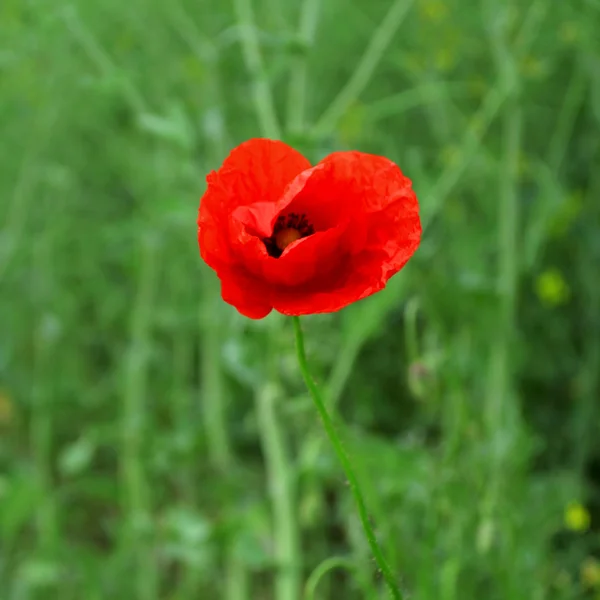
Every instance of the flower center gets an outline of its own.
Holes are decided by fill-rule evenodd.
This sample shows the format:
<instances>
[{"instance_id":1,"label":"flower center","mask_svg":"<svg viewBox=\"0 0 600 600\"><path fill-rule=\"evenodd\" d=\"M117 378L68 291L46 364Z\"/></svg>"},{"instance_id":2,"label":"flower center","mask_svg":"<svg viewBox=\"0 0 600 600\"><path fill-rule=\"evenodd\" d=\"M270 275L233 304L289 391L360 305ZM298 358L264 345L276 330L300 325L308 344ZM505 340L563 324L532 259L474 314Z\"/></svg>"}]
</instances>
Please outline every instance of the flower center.
<instances>
[{"instance_id":1,"label":"flower center","mask_svg":"<svg viewBox=\"0 0 600 600\"><path fill-rule=\"evenodd\" d=\"M311 235L315 232L313 227L307 219L305 214L289 213L291 214L279 216L275 224L271 237L263 239L266 248L269 255L274 257L279 258L287 246L297 240Z\"/></svg>"},{"instance_id":2,"label":"flower center","mask_svg":"<svg viewBox=\"0 0 600 600\"><path fill-rule=\"evenodd\" d=\"M274 240L277 247L282 251L290 244L303 236L297 229L291 228L287 228L280 231L274 236Z\"/></svg>"}]
</instances>

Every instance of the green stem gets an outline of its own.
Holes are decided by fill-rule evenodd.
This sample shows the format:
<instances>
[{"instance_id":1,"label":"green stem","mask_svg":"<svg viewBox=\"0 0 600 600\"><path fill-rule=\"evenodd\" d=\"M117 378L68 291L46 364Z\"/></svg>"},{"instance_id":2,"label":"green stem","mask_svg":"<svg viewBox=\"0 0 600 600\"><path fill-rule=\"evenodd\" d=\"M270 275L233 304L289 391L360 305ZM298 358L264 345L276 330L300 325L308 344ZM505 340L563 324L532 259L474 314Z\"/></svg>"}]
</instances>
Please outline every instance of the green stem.
<instances>
[{"instance_id":1,"label":"green stem","mask_svg":"<svg viewBox=\"0 0 600 600\"><path fill-rule=\"evenodd\" d=\"M498 82L488 93L466 127L458 150L459 162L448 165L428 194L429 198L427 206L423 211L423 228L427 229L437 215L447 198L453 191L460 181L462 176L476 154L481 151L481 142L492 123L500 112L513 89L503 88Z\"/></svg>"},{"instance_id":2,"label":"green stem","mask_svg":"<svg viewBox=\"0 0 600 600\"><path fill-rule=\"evenodd\" d=\"M476 113L465 128L463 137L458 154L462 159L457 163L449 165L441 175L435 185L427 194L429 199L427 204L423 209L422 221L424 232L429 228L446 200L454 190L476 153L484 153L485 149L481 142L488 130L507 101L514 94L517 83L516 78L507 82L499 75L497 82L487 94ZM515 59L526 55L537 34L546 11L546 3L539 0L530 6L517 38Z\"/></svg>"},{"instance_id":3,"label":"green stem","mask_svg":"<svg viewBox=\"0 0 600 600\"><path fill-rule=\"evenodd\" d=\"M497 330L493 336L489 364L489 381L484 410L485 425L489 448L484 478L486 491L481 501L482 519L497 523L499 530L503 531L503 542L499 549L499 560L510 560L516 549L517 539L502 509L501 502L510 484L518 475L519 466L514 459L522 431L519 402L515 392L512 351L515 343L515 311L519 273L519 187L518 164L522 141L522 114L517 64L517 57L512 46L507 28L497 26L497 12L494 4L494 17L489 19L490 43L501 85L507 96L502 125L503 152L498 187L498 260L497 285L499 300L496 320ZM520 582L509 570L501 580L502 597L513 597Z\"/></svg>"},{"instance_id":4,"label":"green stem","mask_svg":"<svg viewBox=\"0 0 600 600\"><path fill-rule=\"evenodd\" d=\"M307 82L307 55L313 43L320 11L321 0L304 0L301 11L298 40L302 45L302 55L293 61L290 76L288 103L288 111L287 130L295 133L303 132L305 111Z\"/></svg>"},{"instance_id":5,"label":"green stem","mask_svg":"<svg viewBox=\"0 0 600 600\"><path fill-rule=\"evenodd\" d=\"M214 349L221 346L219 322L213 317L215 300L221 298L213 292L213 281L211 280L206 287L210 289L205 306L201 315L201 327L204 332L201 365L202 380L201 393L205 431L209 461L220 473L227 473L232 464L232 455L228 433L225 400L223 386L223 376L221 371L220 356ZM209 278L205 276L205 281Z\"/></svg>"},{"instance_id":6,"label":"green stem","mask_svg":"<svg viewBox=\"0 0 600 600\"><path fill-rule=\"evenodd\" d=\"M362 526L373 555L388 587L391 598L395 600L402 600L403 596L400 590L390 567L385 559L370 522L362 492L349 457L342 444L336 432L335 427L322 399L321 394L310 374L305 352L304 341L299 318L292 316L296 342L297 357L302 375L322 421L327 434L341 464L344 471L357 506Z\"/></svg>"},{"instance_id":7,"label":"green stem","mask_svg":"<svg viewBox=\"0 0 600 600\"><path fill-rule=\"evenodd\" d=\"M152 545L149 541L145 529L152 521L148 485L143 456L145 421L148 412L146 403L149 374L149 348L152 326L153 299L156 283L156 251L152 239L140 239L139 276L137 294L131 311L130 340L124 364L121 465L122 487L124 494L124 507L127 519L125 552L135 563L135 599L140 600L152 600L157 599L158 575L154 561Z\"/></svg>"},{"instance_id":8,"label":"green stem","mask_svg":"<svg viewBox=\"0 0 600 600\"><path fill-rule=\"evenodd\" d=\"M256 393L256 405L262 446L265 456L268 483L274 519L275 552L278 564L278 571L275 583L276 591L275 597L279 600L298 600L300 590L300 544L295 511L295 474L289 463L288 452L285 441L285 432L282 427L275 409L278 394L277 385L270 380L265 384L260 386Z\"/></svg>"},{"instance_id":9,"label":"green stem","mask_svg":"<svg viewBox=\"0 0 600 600\"><path fill-rule=\"evenodd\" d=\"M587 79L580 68L577 65L564 97L564 100L554 129L554 133L549 145L549 157L548 164L553 170L558 171L562 165L564 160L565 154L569 146L569 141L575 127L578 113L582 104L585 100L587 89Z\"/></svg>"},{"instance_id":10,"label":"green stem","mask_svg":"<svg viewBox=\"0 0 600 600\"><path fill-rule=\"evenodd\" d=\"M314 136L327 136L335 127L337 123L351 104L355 101L364 90L393 38L409 10L413 6L414 0L396 0L391 6L381 23L374 33L365 52L349 80L314 127Z\"/></svg>"},{"instance_id":11,"label":"green stem","mask_svg":"<svg viewBox=\"0 0 600 600\"><path fill-rule=\"evenodd\" d=\"M51 409L54 391L49 383L49 370L56 367L55 347L53 341L45 340L43 335L35 335L33 394L34 407L31 420L31 442L34 453L36 469L36 477L41 495L36 511L36 525L39 551L49 556L55 551L60 538L57 520L57 507L53 490L52 460L54 436L54 428ZM47 234L39 241L34 250L35 276L52 277L52 270L53 261L52 250L54 239L49 229Z\"/></svg>"},{"instance_id":12,"label":"green stem","mask_svg":"<svg viewBox=\"0 0 600 600\"><path fill-rule=\"evenodd\" d=\"M215 349L221 347L223 342L218 320L214 318L216 303L220 297L213 278L205 274L207 293L207 299L200 318L200 327L205 333L203 340L203 353L201 365L202 381L201 396L209 462L222 477L231 472L236 462L231 446L231 441L227 424L226 401L220 355ZM225 557L224 592L224 600L244 600L248 597L249 575L243 563L236 553L234 545L231 541L226 548ZM195 584L198 577L197 569L190 569L189 573L190 581Z\"/></svg>"},{"instance_id":13,"label":"green stem","mask_svg":"<svg viewBox=\"0 0 600 600\"><path fill-rule=\"evenodd\" d=\"M345 557L330 557L322 562L313 570L306 583L304 593L305 600L314 600L318 584L319 584L323 577L335 569L341 568L357 574L360 586L365 598L369 598L369 583L365 578L361 576L354 561Z\"/></svg>"},{"instance_id":14,"label":"green stem","mask_svg":"<svg viewBox=\"0 0 600 600\"><path fill-rule=\"evenodd\" d=\"M234 7L240 32L243 57L248 71L253 81L253 94L256 113L259 120L262 134L272 139L280 139L280 129L270 88L259 45L251 0L234 0Z\"/></svg>"},{"instance_id":15,"label":"green stem","mask_svg":"<svg viewBox=\"0 0 600 600\"><path fill-rule=\"evenodd\" d=\"M115 77L121 86L125 99L131 108L137 113L145 112L146 104L143 97L135 86L130 78L118 78L119 72L115 62L111 58L108 53L102 46L81 20L75 11L67 11L63 16L67 29L80 44L84 52L96 66L100 72L107 76Z\"/></svg>"}]
</instances>

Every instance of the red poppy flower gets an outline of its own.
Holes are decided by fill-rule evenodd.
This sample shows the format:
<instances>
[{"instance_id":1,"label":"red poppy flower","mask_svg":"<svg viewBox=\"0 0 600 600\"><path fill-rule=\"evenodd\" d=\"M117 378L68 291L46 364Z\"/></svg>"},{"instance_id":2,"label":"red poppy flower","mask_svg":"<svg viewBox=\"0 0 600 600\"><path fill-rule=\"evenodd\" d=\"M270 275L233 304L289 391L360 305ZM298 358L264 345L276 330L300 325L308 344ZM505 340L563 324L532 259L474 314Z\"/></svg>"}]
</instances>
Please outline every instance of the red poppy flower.
<instances>
[{"instance_id":1,"label":"red poppy flower","mask_svg":"<svg viewBox=\"0 0 600 600\"><path fill-rule=\"evenodd\" d=\"M198 220L198 236L201 256L220 278L223 299L245 316L257 319L263 318L273 309L287 315L333 312L384 288L388 279L402 268L418 247L421 235L418 202L409 180L394 163L385 158L353 151L332 153L312 168L305 157L284 143L265 139L251 139L233 150L218 171L210 173L207 178L208 186L200 204Z\"/></svg>"}]
</instances>

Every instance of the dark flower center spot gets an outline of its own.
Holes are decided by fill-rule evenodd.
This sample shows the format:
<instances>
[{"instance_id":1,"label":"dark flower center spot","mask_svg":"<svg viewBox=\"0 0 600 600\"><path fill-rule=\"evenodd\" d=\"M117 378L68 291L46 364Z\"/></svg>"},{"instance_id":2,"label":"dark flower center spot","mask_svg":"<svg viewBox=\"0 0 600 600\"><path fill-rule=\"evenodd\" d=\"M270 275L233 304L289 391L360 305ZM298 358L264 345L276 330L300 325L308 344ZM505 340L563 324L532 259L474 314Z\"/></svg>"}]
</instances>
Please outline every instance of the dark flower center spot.
<instances>
[{"instance_id":1,"label":"dark flower center spot","mask_svg":"<svg viewBox=\"0 0 600 600\"><path fill-rule=\"evenodd\" d=\"M315 232L314 228L307 219L305 214L289 213L291 214L279 216L275 224L271 237L262 239L269 255L276 258L280 257L287 246L299 239L310 236Z\"/></svg>"}]
</instances>

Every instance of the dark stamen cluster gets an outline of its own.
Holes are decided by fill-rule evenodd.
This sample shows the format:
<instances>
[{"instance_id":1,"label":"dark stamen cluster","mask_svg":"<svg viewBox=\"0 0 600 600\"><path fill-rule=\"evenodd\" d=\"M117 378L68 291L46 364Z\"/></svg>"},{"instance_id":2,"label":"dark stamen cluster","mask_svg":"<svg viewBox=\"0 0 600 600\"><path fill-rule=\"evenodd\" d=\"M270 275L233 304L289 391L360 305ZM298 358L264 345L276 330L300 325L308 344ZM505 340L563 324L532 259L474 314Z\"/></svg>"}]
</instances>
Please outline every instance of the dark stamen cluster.
<instances>
[{"instance_id":1,"label":"dark stamen cluster","mask_svg":"<svg viewBox=\"0 0 600 600\"><path fill-rule=\"evenodd\" d=\"M280 231L284 229L291 228L295 229L301 233L302 237L305 237L314 233L314 228L308 221L304 213L299 215L295 213L290 213L289 215L279 216L274 227L273 235L276 235Z\"/></svg>"},{"instance_id":2,"label":"dark stamen cluster","mask_svg":"<svg viewBox=\"0 0 600 600\"><path fill-rule=\"evenodd\" d=\"M309 223L305 214L291 213L287 215L280 215L277 219L271 237L262 239L269 255L279 259L283 251L277 245L275 239L276 235L281 231L285 229L295 229L300 233L302 238L309 236L315 233L313 225Z\"/></svg>"}]
</instances>

